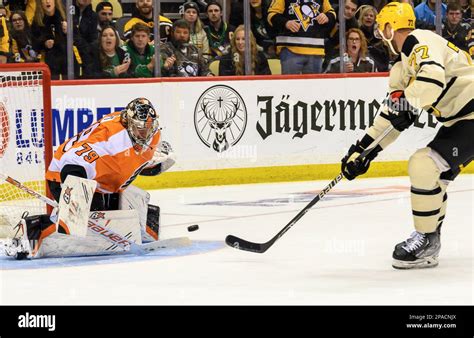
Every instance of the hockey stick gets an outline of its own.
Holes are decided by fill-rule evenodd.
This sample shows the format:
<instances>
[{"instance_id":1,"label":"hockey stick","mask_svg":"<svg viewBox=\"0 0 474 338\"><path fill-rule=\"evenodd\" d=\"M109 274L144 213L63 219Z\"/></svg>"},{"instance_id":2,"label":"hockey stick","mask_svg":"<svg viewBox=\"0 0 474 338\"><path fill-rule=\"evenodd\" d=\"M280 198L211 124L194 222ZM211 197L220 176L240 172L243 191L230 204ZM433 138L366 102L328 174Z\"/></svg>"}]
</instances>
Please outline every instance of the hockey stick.
<instances>
[{"instance_id":1,"label":"hockey stick","mask_svg":"<svg viewBox=\"0 0 474 338\"><path fill-rule=\"evenodd\" d=\"M53 207L57 207L58 206L57 202L43 195L24 185L20 182L7 175L0 173L0 178L9 183L13 185L19 189L29 194L47 204Z\"/></svg>"},{"instance_id":2,"label":"hockey stick","mask_svg":"<svg viewBox=\"0 0 474 338\"><path fill-rule=\"evenodd\" d=\"M88 228L93 233L105 239L111 243L119 246L126 251L137 254L144 254L148 252L167 247L167 244L162 242L158 243L159 241L148 243L141 245L136 244L111 230L98 224L91 219L88 220ZM0 178L36 198L49 205L54 208L58 207L58 203L56 201L49 198L22 184L22 183L7 175L0 173ZM167 240L168 245L172 244L175 245L184 245L189 244L189 239L186 237Z\"/></svg>"},{"instance_id":3,"label":"hockey stick","mask_svg":"<svg viewBox=\"0 0 474 338\"><path fill-rule=\"evenodd\" d=\"M342 180L343 176L342 171L302 210L270 240L264 243L257 243L248 241L232 235L228 235L225 240L226 244L237 249L258 253L263 253L266 251L281 237L300 219L319 201L339 182ZM356 161L360 161L374 150L377 145L393 130L393 126L391 125L376 139L357 157Z\"/></svg>"}]
</instances>

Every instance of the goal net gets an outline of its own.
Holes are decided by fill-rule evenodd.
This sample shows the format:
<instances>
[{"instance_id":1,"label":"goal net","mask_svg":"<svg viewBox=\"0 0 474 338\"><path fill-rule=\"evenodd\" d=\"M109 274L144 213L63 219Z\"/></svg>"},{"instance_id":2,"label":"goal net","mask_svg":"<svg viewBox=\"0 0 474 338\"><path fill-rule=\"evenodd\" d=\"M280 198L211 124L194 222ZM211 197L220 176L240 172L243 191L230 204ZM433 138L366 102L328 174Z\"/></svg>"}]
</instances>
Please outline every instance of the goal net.
<instances>
[{"instance_id":1,"label":"goal net","mask_svg":"<svg viewBox=\"0 0 474 338\"><path fill-rule=\"evenodd\" d=\"M41 194L46 195L45 172L50 161L52 153L51 118L51 98L49 69L43 64L14 64L10 65L2 65L0 69L0 173L9 176ZM26 211L31 215L47 212L45 204L0 178L0 238L12 237L15 233L13 228L17 225L22 215Z\"/></svg>"}]
</instances>

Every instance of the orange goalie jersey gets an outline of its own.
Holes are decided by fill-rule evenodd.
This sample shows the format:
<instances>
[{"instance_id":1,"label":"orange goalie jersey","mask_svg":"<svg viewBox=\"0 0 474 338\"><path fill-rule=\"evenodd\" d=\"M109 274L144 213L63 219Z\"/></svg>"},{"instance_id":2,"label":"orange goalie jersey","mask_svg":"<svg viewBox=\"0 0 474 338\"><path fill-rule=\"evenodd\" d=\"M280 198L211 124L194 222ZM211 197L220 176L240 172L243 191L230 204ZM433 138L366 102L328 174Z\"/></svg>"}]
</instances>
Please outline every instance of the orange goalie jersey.
<instances>
[{"instance_id":1,"label":"orange goalie jersey","mask_svg":"<svg viewBox=\"0 0 474 338\"><path fill-rule=\"evenodd\" d=\"M147 165L152 158L155 150L160 142L161 134L159 129L151 139L149 147L143 148L133 144L127 130L121 123L120 112L114 112L106 116L75 136L63 143L57 150L46 174L46 179L50 181L61 182L60 173L63 167L69 164L83 166L87 174L87 178L97 181L97 191L101 193L115 193L123 191L127 186L131 184L134 180Z\"/></svg>"}]
</instances>

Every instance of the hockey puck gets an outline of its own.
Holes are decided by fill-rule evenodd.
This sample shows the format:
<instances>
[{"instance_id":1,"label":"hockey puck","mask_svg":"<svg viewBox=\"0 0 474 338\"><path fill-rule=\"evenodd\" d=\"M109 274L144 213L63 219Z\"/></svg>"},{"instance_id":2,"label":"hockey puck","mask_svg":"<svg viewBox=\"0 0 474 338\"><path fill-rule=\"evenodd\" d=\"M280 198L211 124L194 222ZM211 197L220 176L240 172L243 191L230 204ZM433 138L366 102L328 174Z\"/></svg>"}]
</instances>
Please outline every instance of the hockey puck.
<instances>
[{"instance_id":1,"label":"hockey puck","mask_svg":"<svg viewBox=\"0 0 474 338\"><path fill-rule=\"evenodd\" d=\"M195 231L199 229L199 227L196 223L195 225L192 225L187 228L189 232Z\"/></svg>"}]
</instances>

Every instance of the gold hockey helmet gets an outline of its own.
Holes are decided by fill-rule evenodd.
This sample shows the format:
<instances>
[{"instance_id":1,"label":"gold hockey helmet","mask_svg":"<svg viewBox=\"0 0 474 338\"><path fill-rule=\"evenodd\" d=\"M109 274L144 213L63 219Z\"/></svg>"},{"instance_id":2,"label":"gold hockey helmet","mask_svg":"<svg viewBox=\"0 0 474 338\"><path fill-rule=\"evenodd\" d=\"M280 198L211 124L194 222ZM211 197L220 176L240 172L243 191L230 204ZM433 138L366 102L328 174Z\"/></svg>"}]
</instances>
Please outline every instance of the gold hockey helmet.
<instances>
[{"instance_id":1,"label":"gold hockey helmet","mask_svg":"<svg viewBox=\"0 0 474 338\"><path fill-rule=\"evenodd\" d=\"M416 19L414 11L411 5L407 3L391 2L384 6L376 18L377 25L379 30L384 31L386 24L390 23L393 31L404 28L415 29L415 23Z\"/></svg>"},{"instance_id":2,"label":"gold hockey helmet","mask_svg":"<svg viewBox=\"0 0 474 338\"><path fill-rule=\"evenodd\" d=\"M416 18L412 6L407 3L391 2L383 7L379 14L376 17L376 23L374 26L374 36L379 39L381 39L388 45L390 49L395 55L400 54L396 50L393 44L394 32L400 29L415 29L415 24ZM391 24L391 30L390 37L387 37L383 34L387 24Z\"/></svg>"}]
</instances>

